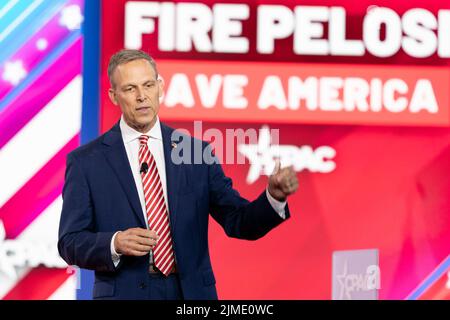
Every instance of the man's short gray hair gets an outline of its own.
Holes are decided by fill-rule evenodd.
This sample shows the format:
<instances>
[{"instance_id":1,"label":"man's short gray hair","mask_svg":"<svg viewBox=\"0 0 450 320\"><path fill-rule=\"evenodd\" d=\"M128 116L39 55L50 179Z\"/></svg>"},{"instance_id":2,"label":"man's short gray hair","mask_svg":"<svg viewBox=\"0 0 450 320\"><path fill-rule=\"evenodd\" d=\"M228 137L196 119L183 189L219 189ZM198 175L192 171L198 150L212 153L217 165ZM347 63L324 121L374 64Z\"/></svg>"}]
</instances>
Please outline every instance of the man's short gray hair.
<instances>
[{"instance_id":1,"label":"man's short gray hair","mask_svg":"<svg viewBox=\"0 0 450 320\"><path fill-rule=\"evenodd\" d=\"M113 86L112 76L116 68L120 65L125 64L132 61L142 59L148 61L154 69L156 77L158 77L158 73L156 64L152 57L145 52L140 50L123 49L114 54L110 59L108 67L108 75L111 85Z\"/></svg>"}]
</instances>

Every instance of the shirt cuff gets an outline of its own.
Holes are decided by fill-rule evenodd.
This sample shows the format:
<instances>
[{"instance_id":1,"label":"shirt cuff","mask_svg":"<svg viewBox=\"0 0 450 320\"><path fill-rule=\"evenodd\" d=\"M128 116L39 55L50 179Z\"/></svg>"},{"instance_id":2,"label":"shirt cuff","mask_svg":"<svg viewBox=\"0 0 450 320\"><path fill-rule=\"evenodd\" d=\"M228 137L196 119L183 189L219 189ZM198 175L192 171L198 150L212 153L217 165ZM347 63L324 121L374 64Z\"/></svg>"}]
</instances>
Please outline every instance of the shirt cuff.
<instances>
[{"instance_id":1,"label":"shirt cuff","mask_svg":"<svg viewBox=\"0 0 450 320\"><path fill-rule=\"evenodd\" d=\"M279 201L269 194L268 188L266 188L266 195L268 200L272 207L278 214L282 219L286 219L285 211L285 207L287 203L286 201Z\"/></svg>"},{"instance_id":2,"label":"shirt cuff","mask_svg":"<svg viewBox=\"0 0 450 320\"><path fill-rule=\"evenodd\" d=\"M114 242L116 235L121 231L119 231L115 233L112 238L110 247L112 260L115 267L119 264L120 260L122 254L117 253L115 249Z\"/></svg>"}]
</instances>

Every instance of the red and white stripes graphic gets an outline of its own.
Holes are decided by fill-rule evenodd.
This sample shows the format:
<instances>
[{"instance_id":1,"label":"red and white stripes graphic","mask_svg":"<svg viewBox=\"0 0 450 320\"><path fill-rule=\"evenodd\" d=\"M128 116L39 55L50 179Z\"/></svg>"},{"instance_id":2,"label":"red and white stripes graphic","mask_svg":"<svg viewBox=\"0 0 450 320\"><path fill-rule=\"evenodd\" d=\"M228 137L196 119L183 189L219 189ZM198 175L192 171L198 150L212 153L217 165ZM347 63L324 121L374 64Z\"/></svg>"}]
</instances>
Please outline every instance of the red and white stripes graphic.
<instances>
[{"instance_id":1,"label":"red and white stripes graphic","mask_svg":"<svg viewBox=\"0 0 450 320\"><path fill-rule=\"evenodd\" d=\"M31 243L35 245L52 244L52 257L57 257L56 246L58 228L62 204L61 193L64 180L66 154L79 146L79 137L81 126L81 109L82 77L77 75L3 146L0 153L0 176L5 177L0 198L0 220L4 227L5 234L0 241L0 253L8 246L13 246L19 254L26 249L19 249L20 246L26 247ZM42 266L35 268L28 266L18 267L27 256L4 259L0 257L0 299L76 299L76 276L67 272L65 268L50 268ZM16 276L12 277L1 270L7 268L15 268ZM44 251L40 254L46 260L49 252ZM22 150L28 150L25 155Z\"/></svg>"}]
</instances>

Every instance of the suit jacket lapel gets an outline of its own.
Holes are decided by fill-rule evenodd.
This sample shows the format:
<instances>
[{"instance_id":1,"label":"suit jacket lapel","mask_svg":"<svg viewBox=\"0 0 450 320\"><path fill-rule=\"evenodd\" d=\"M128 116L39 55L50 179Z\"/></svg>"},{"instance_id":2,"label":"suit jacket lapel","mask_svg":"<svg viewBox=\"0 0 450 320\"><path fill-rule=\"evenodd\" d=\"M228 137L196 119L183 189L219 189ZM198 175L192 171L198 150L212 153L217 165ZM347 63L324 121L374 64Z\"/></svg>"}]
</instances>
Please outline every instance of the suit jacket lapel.
<instances>
[{"instance_id":1,"label":"suit jacket lapel","mask_svg":"<svg viewBox=\"0 0 450 320\"><path fill-rule=\"evenodd\" d=\"M103 151L109 164L110 164L118 178L134 212L139 220L143 229L146 225L135 183L121 134L119 123L117 123L112 129L105 134L103 141L104 146Z\"/></svg>"},{"instance_id":2,"label":"suit jacket lapel","mask_svg":"<svg viewBox=\"0 0 450 320\"><path fill-rule=\"evenodd\" d=\"M172 228L172 232L175 225L176 221L178 194L178 190L180 186L179 180L180 178L180 170L181 166L173 163L171 159L172 145L173 141L172 136L173 129L161 123L162 138L163 142L164 153L166 174L167 188L168 199L170 219Z\"/></svg>"}]
</instances>

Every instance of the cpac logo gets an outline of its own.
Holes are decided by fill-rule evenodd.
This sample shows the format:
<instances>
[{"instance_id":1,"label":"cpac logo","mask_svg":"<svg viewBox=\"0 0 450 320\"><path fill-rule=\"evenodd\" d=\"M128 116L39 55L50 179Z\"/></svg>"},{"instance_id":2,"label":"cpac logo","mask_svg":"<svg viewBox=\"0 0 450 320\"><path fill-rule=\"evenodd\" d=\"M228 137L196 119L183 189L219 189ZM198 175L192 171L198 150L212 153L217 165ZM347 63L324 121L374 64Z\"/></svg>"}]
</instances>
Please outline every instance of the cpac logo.
<instances>
[{"instance_id":1,"label":"cpac logo","mask_svg":"<svg viewBox=\"0 0 450 320\"><path fill-rule=\"evenodd\" d=\"M312 172L328 173L333 171L336 167L335 161L330 160L335 157L336 151L332 148L328 146L320 146L314 150L311 146L306 145L299 147L292 145L271 145L271 137L269 127L261 127L258 142L257 144L239 145L238 151L249 159L251 166L246 180L250 185L257 180L261 174L268 175L272 174L275 166L275 159L280 159L281 165L284 167L292 165L295 171L299 172L303 170L308 170Z\"/></svg>"},{"instance_id":2,"label":"cpac logo","mask_svg":"<svg viewBox=\"0 0 450 320\"><path fill-rule=\"evenodd\" d=\"M337 276L337 280L340 285L340 294L339 299L344 300L346 299L351 300L352 298L351 293L354 292L363 291L380 290L380 268L376 265L371 265L367 267L365 274L348 274L348 265L347 261L345 261L343 273Z\"/></svg>"},{"instance_id":3,"label":"cpac logo","mask_svg":"<svg viewBox=\"0 0 450 320\"><path fill-rule=\"evenodd\" d=\"M50 243L34 242L22 240L6 240L6 232L2 221L0 219L0 272L13 279L17 279L18 275L18 270L28 267L32 268L41 265L51 268L66 268L67 265L58 254L57 248L55 243Z\"/></svg>"}]
</instances>

